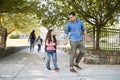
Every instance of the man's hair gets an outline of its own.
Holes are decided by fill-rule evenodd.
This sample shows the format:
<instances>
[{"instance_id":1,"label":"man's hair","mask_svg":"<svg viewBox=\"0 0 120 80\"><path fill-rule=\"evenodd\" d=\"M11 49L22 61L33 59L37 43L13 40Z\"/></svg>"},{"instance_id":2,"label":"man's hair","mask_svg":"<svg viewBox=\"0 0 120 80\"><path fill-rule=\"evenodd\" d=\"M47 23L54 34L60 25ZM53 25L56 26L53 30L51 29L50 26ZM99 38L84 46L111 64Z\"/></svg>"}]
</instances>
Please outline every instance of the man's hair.
<instances>
[{"instance_id":1,"label":"man's hair","mask_svg":"<svg viewBox=\"0 0 120 80\"><path fill-rule=\"evenodd\" d=\"M70 12L69 15L76 16L76 13L74 12Z\"/></svg>"}]
</instances>

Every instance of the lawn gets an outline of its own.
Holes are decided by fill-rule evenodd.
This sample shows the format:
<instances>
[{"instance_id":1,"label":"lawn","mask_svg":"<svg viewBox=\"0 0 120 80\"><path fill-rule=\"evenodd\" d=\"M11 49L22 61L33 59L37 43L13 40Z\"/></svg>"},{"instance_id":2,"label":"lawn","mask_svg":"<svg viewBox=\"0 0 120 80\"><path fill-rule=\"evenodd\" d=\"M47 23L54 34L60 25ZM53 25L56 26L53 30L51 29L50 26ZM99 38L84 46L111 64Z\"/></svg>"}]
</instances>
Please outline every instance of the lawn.
<instances>
[{"instance_id":1,"label":"lawn","mask_svg":"<svg viewBox=\"0 0 120 80\"><path fill-rule=\"evenodd\" d=\"M28 39L7 39L7 47L12 46L28 46L29 44Z\"/></svg>"}]
</instances>

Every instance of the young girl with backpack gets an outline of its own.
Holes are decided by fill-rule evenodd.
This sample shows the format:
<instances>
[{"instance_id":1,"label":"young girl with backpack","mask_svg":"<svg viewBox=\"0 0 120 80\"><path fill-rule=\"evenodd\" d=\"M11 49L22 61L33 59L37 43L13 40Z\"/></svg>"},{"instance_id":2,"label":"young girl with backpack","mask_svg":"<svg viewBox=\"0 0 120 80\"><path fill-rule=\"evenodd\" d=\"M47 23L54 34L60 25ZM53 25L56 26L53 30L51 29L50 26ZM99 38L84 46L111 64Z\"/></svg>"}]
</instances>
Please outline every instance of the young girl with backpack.
<instances>
[{"instance_id":1,"label":"young girl with backpack","mask_svg":"<svg viewBox=\"0 0 120 80\"><path fill-rule=\"evenodd\" d=\"M47 54L47 58L46 67L49 71L50 69L51 71L50 62L52 56L53 66L54 64L54 69L55 71L59 71L60 70L57 65L57 60L56 49L57 41L55 35L55 33L53 29L50 29L47 34L45 41L46 48Z\"/></svg>"}]
</instances>

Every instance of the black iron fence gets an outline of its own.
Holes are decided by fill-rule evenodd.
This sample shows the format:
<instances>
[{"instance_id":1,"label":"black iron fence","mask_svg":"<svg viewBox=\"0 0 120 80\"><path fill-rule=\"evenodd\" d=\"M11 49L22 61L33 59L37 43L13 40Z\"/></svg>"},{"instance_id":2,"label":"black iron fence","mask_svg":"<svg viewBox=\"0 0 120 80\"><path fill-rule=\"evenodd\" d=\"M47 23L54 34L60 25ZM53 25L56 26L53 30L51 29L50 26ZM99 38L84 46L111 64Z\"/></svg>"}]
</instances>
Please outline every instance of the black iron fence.
<instances>
[{"instance_id":1,"label":"black iron fence","mask_svg":"<svg viewBox=\"0 0 120 80\"><path fill-rule=\"evenodd\" d=\"M8 31L4 28L0 26L0 47L5 47L6 45L7 32Z\"/></svg>"},{"instance_id":2,"label":"black iron fence","mask_svg":"<svg viewBox=\"0 0 120 80\"><path fill-rule=\"evenodd\" d=\"M120 29L116 29L106 28L102 28L100 31L102 32L98 35L100 35L99 44L100 51L101 50L105 50L116 51L120 51ZM91 28L87 30L90 37L91 38L91 42L90 43L86 43L85 46L92 49L96 49L96 39L97 41L96 37L97 31L96 33L97 29L94 27L92 28Z\"/></svg>"}]
</instances>

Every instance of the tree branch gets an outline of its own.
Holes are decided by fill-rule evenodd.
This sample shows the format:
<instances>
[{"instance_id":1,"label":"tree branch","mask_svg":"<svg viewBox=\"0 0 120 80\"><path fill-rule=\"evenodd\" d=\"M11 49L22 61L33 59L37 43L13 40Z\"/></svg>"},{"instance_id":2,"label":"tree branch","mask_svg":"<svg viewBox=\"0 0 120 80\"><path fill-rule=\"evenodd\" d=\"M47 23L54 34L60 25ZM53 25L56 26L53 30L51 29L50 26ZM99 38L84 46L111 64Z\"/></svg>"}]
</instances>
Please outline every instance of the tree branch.
<instances>
[{"instance_id":1,"label":"tree branch","mask_svg":"<svg viewBox=\"0 0 120 80\"><path fill-rule=\"evenodd\" d=\"M14 30L15 32L15 29L11 30L11 31L7 33L7 35L11 34Z\"/></svg>"},{"instance_id":2,"label":"tree branch","mask_svg":"<svg viewBox=\"0 0 120 80\"><path fill-rule=\"evenodd\" d=\"M104 17L103 21L101 22L104 22L100 25L105 26L105 23L106 25L108 21L113 18L112 16L119 5L119 3L117 3L114 7L110 8L112 9L108 11Z\"/></svg>"},{"instance_id":3,"label":"tree branch","mask_svg":"<svg viewBox=\"0 0 120 80\"><path fill-rule=\"evenodd\" d=\"M78 5L75 1L75 0L74 1L73 6L76 8L77 12L81 14L82 16L83 18L84 16L85 21L94 26L95 24L89 21L89 19L96 19L94 17L88 14L84 11L82 6L80 6L80 8L76 5Z\"/></svg>"}]
</instances>

